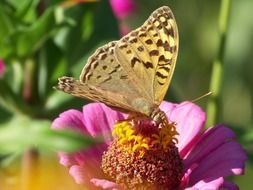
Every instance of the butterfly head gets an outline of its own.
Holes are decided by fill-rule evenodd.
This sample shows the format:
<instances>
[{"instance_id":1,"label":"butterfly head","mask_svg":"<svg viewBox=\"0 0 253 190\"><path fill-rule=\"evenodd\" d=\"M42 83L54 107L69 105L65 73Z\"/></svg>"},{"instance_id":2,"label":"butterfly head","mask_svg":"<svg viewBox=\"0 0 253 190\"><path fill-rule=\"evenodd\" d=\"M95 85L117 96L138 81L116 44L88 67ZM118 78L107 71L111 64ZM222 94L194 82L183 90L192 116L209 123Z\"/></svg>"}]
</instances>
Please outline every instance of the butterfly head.
<instances>
[{"instance_id":1,"label":"butterfly head","mask_svg":"<svg viewBox=\"0 0 253 190\"><path fill-rule=\"evenodd\" d=\"M158 108L155 108L152 112L150 116L152 119L152 120L156 122L157 125L158 123L158 125L162 123L167 120L167 116L166 115L163 111Z\"/></svg>"}]
</instances>

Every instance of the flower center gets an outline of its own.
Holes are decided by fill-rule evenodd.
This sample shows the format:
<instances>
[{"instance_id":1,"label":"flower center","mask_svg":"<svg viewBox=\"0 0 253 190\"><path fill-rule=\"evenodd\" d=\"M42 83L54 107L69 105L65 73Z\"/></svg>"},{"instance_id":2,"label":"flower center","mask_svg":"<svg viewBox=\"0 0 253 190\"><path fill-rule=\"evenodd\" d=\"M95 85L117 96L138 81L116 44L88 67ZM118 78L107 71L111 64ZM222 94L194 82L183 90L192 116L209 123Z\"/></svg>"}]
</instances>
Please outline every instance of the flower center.
<instances>
[{"instance_id":1,"label":"flower center","mask_svg":"<svg viewBox=\"0 0 253 190\"><path fill-rule=\"evenodd\" d=\"M177 139L174 137L177 133L175 130L175 123L169 123L160 127L153 122L146 119L147 120L129 121L125 121L119 122L114 125L114 129L112 133L116 137L106 152L104 152L102 159L102 170L107 176L125 189L172 189L178 186L183 174L183 165L176 146Z\"/></svg>"}]
</instances>

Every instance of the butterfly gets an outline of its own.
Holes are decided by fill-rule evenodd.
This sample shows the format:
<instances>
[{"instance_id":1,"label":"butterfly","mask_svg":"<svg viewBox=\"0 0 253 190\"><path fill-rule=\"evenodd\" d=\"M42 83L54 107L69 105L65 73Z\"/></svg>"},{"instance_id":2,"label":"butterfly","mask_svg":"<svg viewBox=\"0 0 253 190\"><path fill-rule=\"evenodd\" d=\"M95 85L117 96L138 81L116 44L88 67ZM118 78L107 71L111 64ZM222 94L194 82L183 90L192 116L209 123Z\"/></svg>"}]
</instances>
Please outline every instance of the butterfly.
<instances>
[{"instance_id":1,"label":"butterfly","mask_svg":"<svg viewBox=\"0 0 253 190\"><path fill-rule=\"evenodd\" d=\"M124 112L149 118L159 124L165 125L168 121L164 112L158 108L164 98L168 88L175 68L178 50L178 41L179 39L177 25L173 14L169 7L163 6L154 11L142 26L131 32L117 41L113 41L97 49L94 54L90 56L81 73L79 80L69 77L63 77L59 78L57 89L75 96L92 100L92 101L101 102L113 108Z\"/></svg>"}]
</instances>

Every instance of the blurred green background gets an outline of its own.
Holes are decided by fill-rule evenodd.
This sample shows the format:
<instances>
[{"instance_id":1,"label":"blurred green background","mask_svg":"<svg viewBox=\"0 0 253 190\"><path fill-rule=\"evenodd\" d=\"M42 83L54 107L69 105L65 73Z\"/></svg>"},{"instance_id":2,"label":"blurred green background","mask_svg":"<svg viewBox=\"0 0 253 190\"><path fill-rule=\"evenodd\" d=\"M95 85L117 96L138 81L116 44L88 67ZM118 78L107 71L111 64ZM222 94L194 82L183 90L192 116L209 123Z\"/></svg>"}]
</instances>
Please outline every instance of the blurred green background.
<instances>
[{"instance_id":1,"label":"blurred green background","mask_svg":"<svg viewBox=\"0 0 253 190\"><path fill-rule=\"evenodd\" d=\"M194 99L209 91L213 65L214 61L219 54L220 40L219 25L221 1L215 0L204 1L196 0L183 0L179 1L171 0L136 0L136 9L130 14L120 19L113 12L109 2L105 0L91 2L72 0L65 1L55 0L0 0L0 59L4 68L0 74L0 178L6 175L13 177L15 172L22 168L21 164L28 149L36 149L37 155L42 156L47 160L55 155L55 150L73 151L95 142L93 140L68 131L57 132L49 130L52 120L62 112L70 108L80 109L87 102L59 92L52 89L57 83L57 78L64 75L78 77L89 56L100 46L110 41L119 39L123 29L130 30L134 29L142 24L154 9L167 4L173 11L178 25L180 38L179 54L176 69L171 85L165 99L176 102ZM245 175L232 178L244 190L251 188L253 173L253 74L253 11L253 0L231 0L225 45L222 55L223 62L220 83L220 92L218 96L218 109L216 123L224 123L235 131L240 142L246 150L249 157ZM208 97L196 102L206 111L208 102L212 99ZM9 182L0 179L0 186L5 183L6 190L14 186L7 187Z\"/></svg>"}]
</instances>

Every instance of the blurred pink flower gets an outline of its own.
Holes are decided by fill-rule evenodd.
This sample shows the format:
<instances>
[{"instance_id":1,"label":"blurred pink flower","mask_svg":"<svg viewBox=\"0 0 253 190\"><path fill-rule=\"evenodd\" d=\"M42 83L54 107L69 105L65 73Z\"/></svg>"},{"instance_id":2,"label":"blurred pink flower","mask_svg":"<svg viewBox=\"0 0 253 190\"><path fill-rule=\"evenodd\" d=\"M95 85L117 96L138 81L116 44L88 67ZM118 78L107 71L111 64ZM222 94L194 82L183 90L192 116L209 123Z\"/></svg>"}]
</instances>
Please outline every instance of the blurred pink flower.
<instances>
[{"instance_id":1,"label":"blurred pink flower","mask_svg":"<svg viewBox=\"0 0 253 190\"><path fill-rule=\"evenodd\" d=\"M129 27L126 23L122 22L119 23L120 34L121 36L125 36L126 35L131 31Z\"/></svg>"},{"instance_id":2,"label":"blurred pink flower","mask_svg":"<svg viewBox=\"0 0 253 190\"><path fill-rule=\"evenodd\" d=\"M205 112L198 106L190 102L183 102L179 104L175 104L167 102L163 102L160 107L167 115L170 121L176 122L176 127L179 134L177 147L184 166L183 176L178 189L180 190L185 189L189 190L206 189L211 189L213 190L222 188L233 189L239 189L234 183L227 181L226 177L234 175L241 175L244 171L244 165L247 158L245 153L240 144L236 142L234 133L228 128L222 125L217 125L204 131L203 130L206 118ZM106 151L112 139L111 132L116 120L121 120L127 117L123 114L113 110L103 104L97 103L94 103L84 106L82 112L73 109L62 113L56 118L52 124L53 128L58 129L68 127L72 128L84 134L88 134L94 137L102 135L105 139L105 143L97 145L89 149L70 154L60 153L60 163L69 168L69 172L78 184L83 184L90 189L95 189L99 187L102 189L121 189L119 185L105 178L100 166L103 152Z\"/></svg>"},{"instance_id":3,"label":"blurred pink flower","mask_svg":"<svg viewBox=\"0 0 253 190\"><path fill-rule=\"evenodd\" d=\"M3 61L3 60L0 59L0 77L2 77L5 71L5 65Z\"/></svg>"},{"instance_id":4,"label":"blurred pink flower","mask_svg":"<svg viewBox=\"0 0 253 190\"><path fill-rule=\"evenodd\" d=\"M110 0L110 3L113 11L115 15L118 19L123 19L130 15L131 14L136 10L136 2L135 4L134 0Z\"/></svg>"}]
</instances>

